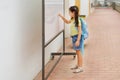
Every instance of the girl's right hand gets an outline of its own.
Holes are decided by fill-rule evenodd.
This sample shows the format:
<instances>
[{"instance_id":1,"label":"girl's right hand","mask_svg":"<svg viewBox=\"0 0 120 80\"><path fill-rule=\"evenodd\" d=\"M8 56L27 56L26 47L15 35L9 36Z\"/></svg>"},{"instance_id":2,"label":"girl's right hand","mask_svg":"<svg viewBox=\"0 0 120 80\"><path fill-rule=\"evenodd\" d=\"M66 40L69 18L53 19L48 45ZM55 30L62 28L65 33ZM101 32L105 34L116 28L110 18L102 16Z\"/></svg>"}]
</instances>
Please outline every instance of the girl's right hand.
<instances>
[{"instance_id":1,"label":"girl's right hand","mask_svg":"<svg viewBox=\"0 0 120 80\"><path fill-rule=\"evenodd\" d=\"M65 23L69 24L70 23L65 17L64 19L64 15L63 17L60 13L58 15Z\"/></svg>"},{"instance_id":2,"label":"girl's right hand","mask_svg":"<svg viewBox=\"0 0 120 80\"><path fill-rule=\"evenodd\" d=\"M80 41L76 41L75 46L79 47L78 46L80 45Z\"/></svg>"},{"instance_id":3,"label":"girl's right hand","mask_svg":"<svg viewBox=\"0 0 120 80\"><path fill-rule=\"evenodd\" d=\"M59 12L58 16L61 17L62 16Z\"/></svg>"}]
</instances>

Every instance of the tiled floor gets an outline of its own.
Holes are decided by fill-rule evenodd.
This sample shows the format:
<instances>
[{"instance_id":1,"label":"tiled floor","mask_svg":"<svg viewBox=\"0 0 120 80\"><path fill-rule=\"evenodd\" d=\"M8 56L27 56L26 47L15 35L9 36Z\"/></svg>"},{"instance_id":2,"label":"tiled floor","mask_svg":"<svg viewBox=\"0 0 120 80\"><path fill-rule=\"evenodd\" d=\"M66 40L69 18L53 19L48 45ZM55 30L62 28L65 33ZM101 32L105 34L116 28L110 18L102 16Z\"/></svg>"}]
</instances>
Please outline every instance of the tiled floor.
<instances>
[{"instance_id":1,"label":"tiled floor","mask_svg":"<svg viewBox=\"0 0 120 80\"><path fill-rule=\"evenodd\" d=\"M56 67L53 72L50 76L48 80L120 80L120 13L117 12L111 9L97 9L97 10L87 18L87 22L89 26L89 32L90 34L88 39L86 42L84 60L84 64L83 69L84 67L84 72L76 74L72 73L72 70L70 70L70 67L76 63L76 61L75 59L74 61L72 56L63 56L59 63ZM67 39L67 45L70 45L68 48L71 48L70 40L71 39ZM70 49L69 49L69 51L74 51Z\"/></svg>"}]
</instances>

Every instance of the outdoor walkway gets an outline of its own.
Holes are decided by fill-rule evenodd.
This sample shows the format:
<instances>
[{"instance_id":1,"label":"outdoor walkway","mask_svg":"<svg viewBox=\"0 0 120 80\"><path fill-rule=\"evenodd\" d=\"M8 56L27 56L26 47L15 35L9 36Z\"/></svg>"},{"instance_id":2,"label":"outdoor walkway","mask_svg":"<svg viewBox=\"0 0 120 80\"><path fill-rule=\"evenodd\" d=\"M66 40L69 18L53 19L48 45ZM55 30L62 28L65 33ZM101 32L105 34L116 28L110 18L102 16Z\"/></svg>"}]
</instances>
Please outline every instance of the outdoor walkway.
<instances>
[{"instance_id":1,"label":"outdoor walkway","mask_svg":"<svg viewBox=\"0 0 120 80\"><path fill-rule=\"evenodd\" d=\"M48 80L120 80L120 13L117 12L111 9L96 9L94 13L92 14L87 18L87 22L89 26L89 34L90 32L89 38L86 42L84 60L84 64L83 69L84 67L84 72L76 74L72 73L74 71L70 70L70 69L72 65L75 65L76 60L73 60L73 56L63 56L59 63L56 67L53 72L50 76ZM70 45L71 41L70 39L67 39L67 45ZM71 48L71 45L70 47L67 48Z\"/></svg>"}]
</instances>

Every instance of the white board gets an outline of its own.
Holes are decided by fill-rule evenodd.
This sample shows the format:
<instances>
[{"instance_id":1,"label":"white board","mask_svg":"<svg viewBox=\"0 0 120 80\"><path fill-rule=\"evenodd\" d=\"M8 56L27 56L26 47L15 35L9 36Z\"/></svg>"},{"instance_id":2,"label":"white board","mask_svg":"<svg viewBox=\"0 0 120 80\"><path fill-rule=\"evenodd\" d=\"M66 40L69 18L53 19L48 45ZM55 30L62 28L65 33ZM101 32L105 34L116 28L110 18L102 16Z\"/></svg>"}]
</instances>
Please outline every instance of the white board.
<instances>
[{"instance_id":1,"label":"white board","mask_svg":"<svg viewBox=\"0 0 120 80\"><path fill-rule=\"evenodd\" d=\"M45 43L49 42L52 38L62 30L64 29L64 25L63 22L58 16L59 13L63 14L63 9L64 5L63 1L65 0L45 0Z\"/></svg>"}]
</instances>

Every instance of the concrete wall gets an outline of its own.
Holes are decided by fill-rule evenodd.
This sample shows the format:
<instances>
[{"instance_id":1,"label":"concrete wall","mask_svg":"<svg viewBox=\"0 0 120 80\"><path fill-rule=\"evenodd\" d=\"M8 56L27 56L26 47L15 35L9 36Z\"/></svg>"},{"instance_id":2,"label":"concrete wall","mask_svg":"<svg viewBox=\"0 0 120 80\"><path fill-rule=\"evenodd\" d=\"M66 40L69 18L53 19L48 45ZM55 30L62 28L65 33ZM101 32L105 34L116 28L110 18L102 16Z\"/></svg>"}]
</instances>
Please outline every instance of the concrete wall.
<instances>
[{"instance_id":1,"label":"concrete wall","mask_svg":"<svg viewBox=\"0 0 120 80\"><path fill-rule=\"evenodd\" d=\"M41 31L42 33L42 21L41 23L42 17L41 19L42 13L41 15L42 9L42 0L0 0L0 80L33 80L33 79L41 69L42 50L41 46L42 38Z\"/></svg>"}]
</instances>

